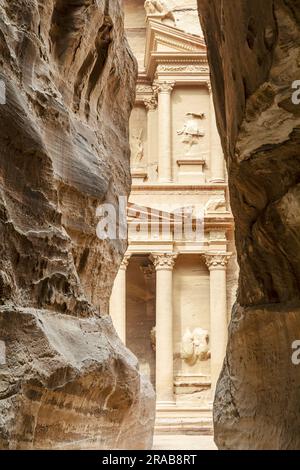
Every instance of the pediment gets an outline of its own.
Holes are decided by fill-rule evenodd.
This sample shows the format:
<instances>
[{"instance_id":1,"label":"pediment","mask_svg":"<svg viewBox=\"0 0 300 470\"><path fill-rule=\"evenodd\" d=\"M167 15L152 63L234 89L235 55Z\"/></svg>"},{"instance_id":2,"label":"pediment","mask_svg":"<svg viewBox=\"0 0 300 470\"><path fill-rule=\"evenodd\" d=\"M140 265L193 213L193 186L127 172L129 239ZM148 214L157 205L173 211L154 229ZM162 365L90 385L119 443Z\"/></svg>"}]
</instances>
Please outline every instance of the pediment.
<instances>
[{"instance_id":1,"label":"pediment","mask_svg":"<svg viewBox=\"0 0 300 470\"><path fill-rule=\"evenodd\" d=\"M184 32L168 24L165 24L158 20L152 19L148 19L147 26L145 60L145 68L150 79L155 70L155 66L159 63L163 63L164 59L170 63L170 59L180 63L181 58L185 63L189 56L193 58L193 62L198 57L203 60L207 55L207 51L205 43L202 37Z\"/></svg>"},{"instance_id":2,"label":"pediment","mask_svg":"<svg viewBox=\"0 0 300 470\"><path fill-rule=\"evenodd\" d=\"M189 34L169 25L166 25L158 21L150 20L148 23L147 33L146 52L147 55L147 48L149 45L149 52L158 52L161 50L167 50L171 52L198 52L206 54L206 47L203 38L195 35Z\"/></svg>"}]
</instances>

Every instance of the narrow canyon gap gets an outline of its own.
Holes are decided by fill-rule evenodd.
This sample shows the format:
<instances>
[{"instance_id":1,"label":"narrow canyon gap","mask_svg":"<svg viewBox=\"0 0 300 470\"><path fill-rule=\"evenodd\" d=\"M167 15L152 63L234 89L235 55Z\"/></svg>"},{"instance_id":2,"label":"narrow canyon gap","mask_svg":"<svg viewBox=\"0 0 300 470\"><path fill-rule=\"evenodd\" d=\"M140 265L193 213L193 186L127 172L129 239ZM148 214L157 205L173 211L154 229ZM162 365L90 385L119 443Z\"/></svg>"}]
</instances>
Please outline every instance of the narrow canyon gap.
<instances>
[{"instance_id":1,"label":"narrow canyon gap","mask_svg":"<svg viewBox=\"0 0 300 470\"><path fill-rule=\"evenodd\" d=\"M155 397L150 383L141 377L136 359L123 345L117 336L108 315L108 304L113 282L127 245L126 241L99 240L96 235L96 209L103 202L117 203L118 195L127 195L130 188L128 121L134 101L137 66L124 34L122 5L121 0L48 0L0 0L0 78L6 89L6 104L0 104L0 299L0 333L1 347L0 384L0 449L126 449L151 448L154 419Z\"/></svg>"},{"instance_id":2,"label":"narrow canyon gap","mask_svg":"<svg viewBox=\"0 0 300 470\"><path fill-rule=\"evenodd\" d=\"M218 125L227 162L232 208L236 225L236 242L240 271L238 298L232 313L226 357L217 388L214 404L215 441L220 449L300 449L300 366L294 365L291 359L293 341L300 338L300 162L299 150L300 130L300 106L292 103L293 82L300 79L300 0L294 0L198 0L200 18L207 44Z\"/></svg>"}]
</instances>

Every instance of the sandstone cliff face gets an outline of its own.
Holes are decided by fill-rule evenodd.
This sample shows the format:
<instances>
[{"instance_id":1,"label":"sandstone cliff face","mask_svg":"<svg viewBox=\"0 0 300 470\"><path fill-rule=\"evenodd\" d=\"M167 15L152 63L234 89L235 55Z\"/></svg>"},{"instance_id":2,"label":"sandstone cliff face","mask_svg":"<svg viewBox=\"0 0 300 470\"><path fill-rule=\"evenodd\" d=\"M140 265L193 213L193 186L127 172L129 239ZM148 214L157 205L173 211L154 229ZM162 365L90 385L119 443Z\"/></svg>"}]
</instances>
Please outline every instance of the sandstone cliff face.
<instances>
[{"instance_id":1,"label":"sandstone cliff face","mask_svg":"<svg viewBox=\"0 0 300 470\"><path fill-rule=\"evenodd\" d=\"M214 407L215 439L219 448L246 449L287 449L300 448L300 367L292 363L292 342L300 338L300 157L299 153L300 131L300 106L292 103L292 83L300 78L300 0L229 0L198 0L200 17L208 47L218 124L227 161L232 207L236 222L236 241L240 270L238 301L232 313L227 354L216 392Z\"/></svg>"},{"instance_id":2,"label":"sandstone cliff face","mask_svg":"<svg viewBox=\"0 0 300 470\"><path fill-rule=\"evenodd\" d=\"M124 38L121 1L87 0L0 0L0 78L6 85L6 104L0 105L0 347L0 448L11 449L74 448L151 448L154 411L154 392L140 375L135 357L129 353L117 338L107 313L110 294L114 278L126 247L126 241L100 241L96 236L96 208L103 202L117 203L117 195L127 195L130 187L128 121L134 99L136 64Z\"/></svg>"}]
</instances>

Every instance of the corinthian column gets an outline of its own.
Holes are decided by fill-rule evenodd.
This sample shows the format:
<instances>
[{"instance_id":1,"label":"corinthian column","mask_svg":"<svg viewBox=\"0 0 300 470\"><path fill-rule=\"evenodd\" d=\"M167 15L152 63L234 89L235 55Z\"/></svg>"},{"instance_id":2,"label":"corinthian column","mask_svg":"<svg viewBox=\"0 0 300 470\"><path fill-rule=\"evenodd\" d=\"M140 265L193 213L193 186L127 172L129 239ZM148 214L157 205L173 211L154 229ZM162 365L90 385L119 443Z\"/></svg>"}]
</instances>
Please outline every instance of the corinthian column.
<instances>
[{"instance_id":1,"label":"corinthian column","mask_svg":"<svg viewBox=\"0 0 300 470\"><path fill-rule=\"evenodd\" d=\"M130 255L125 255L122 261L117 275L115 279L113 288L110 300L109 312L114 326L118 335L125 345L126 339L126 273L127 267L129 263Z\"/></svg>"},{"instance_id":2,"label":"corinthian column","mask_svg":"<svg viewBox=\"0 0 300 470\"><path fill-rule=\"evenodd\" d=\"M158 174L160 182L171 182L172 178L171 146L171 93L175 83L166 81L164 82L157 82L155 86L158 92L158 150L159 154L158 163Z\"/></svg>"},{"instance_id":3,"label":"corinthian column","mask_svg":"<svg viewBox=\"0 0 300 470\"><path fill-rule=\"evenodd\" d=\"M225 254L205 254L204 258L210 272L210 338L211 360L211 371L212 393L214 394L215 388L222 366L226 351L227 339L227 311L226 288L226 270L227 264L230 254L223 253Z\"/></svg>"},{"instance_id":4,"label":"corinthian column","mask_svg":"<svg viewBox=\"0 0 300 470\"><path fill-rule=\"evenodd\" d=\"M173 377L173 283L172 274L175 261L177 255L171 254L153 254L152 258L156 271L156 390L157 402L167 404L174 404Z\"/></svg>"},{"instance_id":5,"label":"corinthian column","mask_svg":"<svg viewBox=\"0 0 300 470\"><path fill-rule=\"evenodd\" d=\"M207 84L210 98L210 154L211 178L211 182L225 182L225 164L222 146L216 123L216 117L211 86L211 84L209 83Z\"/></svg>"}]
</instances>

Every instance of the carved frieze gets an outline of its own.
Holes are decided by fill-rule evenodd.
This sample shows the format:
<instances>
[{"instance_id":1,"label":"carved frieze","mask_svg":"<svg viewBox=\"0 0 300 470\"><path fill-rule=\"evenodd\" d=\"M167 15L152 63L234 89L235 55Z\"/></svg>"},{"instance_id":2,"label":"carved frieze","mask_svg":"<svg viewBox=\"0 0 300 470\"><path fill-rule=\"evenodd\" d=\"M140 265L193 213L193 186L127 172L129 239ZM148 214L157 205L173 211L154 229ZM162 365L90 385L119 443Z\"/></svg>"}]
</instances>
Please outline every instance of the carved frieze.
<instances>
[{"instance_id":1,"label":"carved frieze","mask_svg":"<svg viewBox=\"0 0 300 470\"><path fill-rule=\"evenodd\" d=\"M204 65L197 65L189 64L185 65L179 64L172 64L168 65L164 64L161 64L157 66L157 72L182 72L191 73L195 72L200 73L209 73L209 67Z\"/></svg>"}]
</instances>

